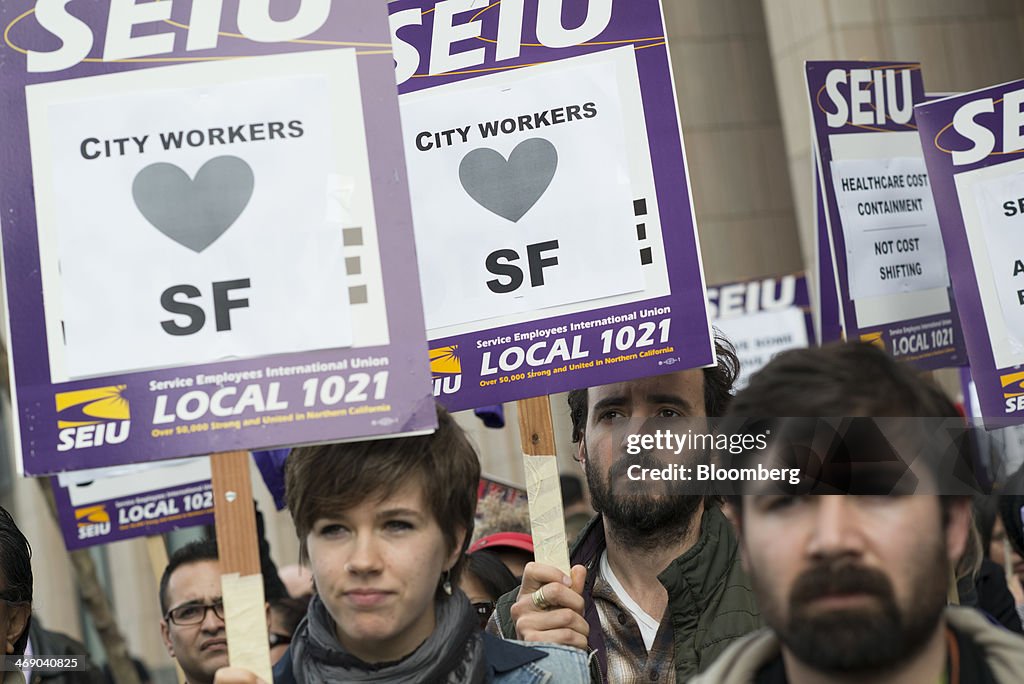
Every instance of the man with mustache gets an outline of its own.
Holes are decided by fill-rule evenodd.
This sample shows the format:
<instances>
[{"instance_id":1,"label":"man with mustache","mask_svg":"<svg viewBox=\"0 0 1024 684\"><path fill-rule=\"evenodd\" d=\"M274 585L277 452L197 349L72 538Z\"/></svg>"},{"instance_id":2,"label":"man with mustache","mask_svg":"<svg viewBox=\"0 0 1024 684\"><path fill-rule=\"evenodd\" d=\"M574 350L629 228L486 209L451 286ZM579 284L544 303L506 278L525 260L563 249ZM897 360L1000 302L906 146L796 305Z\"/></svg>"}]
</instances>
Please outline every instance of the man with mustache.
<instances>
[{"instance_id":1,"label":"man with mustache","mask_svg":"<svg viewBox=\"0 0 1024 684\"><path fill-rule=\"evenodd\" d=\"M731 641L761 626L748 578L740 566L736 541L715 497L703 495L679 482L635 481L629 477L630 466L653 469L682 465L700 457L663 448L628 450L631 438L667 430L680 434L708 428L702 417L722 415L738 371L738 360L726 341L717 339L718 365L574 391L568 397L579 461L585 471L596 516L583 530L571 550L572 578L553 567L535 563L527 564L520 590L501 597L490 627L508 638L568 644L595 652L606 682L680 682L705 669Z\"/></svg>"},{"instance_id":2,"label":"man with mustache","mask_svg":"<svg viewBox=\"0 0 1024 684\"><path fill-rule=\"evenodd\" d=\"M1024 639L993 625L976 610L946 606L951 573L964 551L971 522L969 497L940 495L938 456L951 454L953 462L964 459L964 440L951 453L931 451L895 471L879 453L898 453L900 445L933 445L926 433L915 426L936 424L907 419L939 417L963 424L951 402L938 389L876 347L863 344L844 344L822 348L790 351L775 357L735 398L729 413L749 419L769 416L840 417L857 432L840 449L830 436L830 445L844 456L792 490L772 486L773 492L731 497L744 565L749 572L767 628L734 643L695 684L839 684L849 682L900 684L1007 684L1024 681ZM872 416L881 417L917 439L870 440ZM820 451L798 449L796 443L770 445L761 458L774 459ZM927 494L886 494L909 472ZM809 495L819 485L857 491L857 495ZM812 441L829 432L818 420Z\"/></svg>"}]
</instances>

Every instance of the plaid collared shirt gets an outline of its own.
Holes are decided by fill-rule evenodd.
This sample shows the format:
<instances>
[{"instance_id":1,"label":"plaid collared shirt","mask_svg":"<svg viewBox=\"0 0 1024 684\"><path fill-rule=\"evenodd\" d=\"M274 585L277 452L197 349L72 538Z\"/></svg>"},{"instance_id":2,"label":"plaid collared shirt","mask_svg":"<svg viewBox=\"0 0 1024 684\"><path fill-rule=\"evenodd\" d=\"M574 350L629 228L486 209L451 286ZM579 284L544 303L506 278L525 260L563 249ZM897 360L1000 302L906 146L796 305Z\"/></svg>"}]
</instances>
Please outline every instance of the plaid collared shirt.
<instances>
[{"instance_id":1,"label":"plaid collared shirt","mask_svg":"<svg viewBox=\"0 0 1024 684\"><path fill-rule=\"evenodd\" d=\"M607 664L606 681L610 683L623 684L658 683L675 684L673 631L670 622L662 620L650 652L646 647L638 625L630 612L626 610L608 582L598 573L593 586L593 596L599 615L605 642Z\"/></svg>"}]
</instances>

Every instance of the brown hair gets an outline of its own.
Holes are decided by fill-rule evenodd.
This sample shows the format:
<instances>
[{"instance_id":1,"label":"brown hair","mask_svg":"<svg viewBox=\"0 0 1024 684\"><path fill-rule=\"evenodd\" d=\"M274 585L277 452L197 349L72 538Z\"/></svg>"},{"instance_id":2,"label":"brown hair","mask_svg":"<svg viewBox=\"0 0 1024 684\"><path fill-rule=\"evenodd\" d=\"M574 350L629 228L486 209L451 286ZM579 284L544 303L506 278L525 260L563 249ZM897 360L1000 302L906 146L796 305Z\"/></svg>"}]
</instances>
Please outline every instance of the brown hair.
<instances>
[{"instance_id":1,"label":"brown hair","mask_svg":"<svg viewBox=\"0 0 1024 684\"><path fill-rule=\"evenodd\" d=\"M750 378L749 384L734 397L727 412L731 416L747 418L782 417L841 417L845 416L962 418L956 408L940 387L907 364L898 361L883 349L869 343L851 341L831 343L817 348L792 349L780 353ZM972 444L965 434L957 442L956 462L969 470L963 476L968 476L973 457ZM737 516L742 513L742 496L731 495L724 498L733 506ZM940 496L943 515L947 515L950 497Z\"/></svg>"},{"instance_id":2,"label":"brown hair","mask_svg":"<svg viewBox=\"0 0 1024 684\"><path fill-rule=\"evenodd\" d=\"M285 477L287 506L293 518L300 545L301 560L308 562L306 539L316 521L348 510L372 498L379 500L385 499L410 482L418 482L422 488L424 502L441 529L450 553L457 545L456 530L463 528L467 534L462 543L465 547L472 533L480 471L477 455L462 430L446 410L437 405L438 429L434 434L344 443L335 443L295 448L286 461ZM451 582L456 584L464 562L462 557L451 570Z\"/></svg>"},{"instance_id":3,"label":"brown hair","mask_svg":"<svg viewBox=\"0 0 1024 684\"><path fill-rule=\"evenodd\" d=\"M772 416L811 417L859 416L882 417L932 417L955 418L960 415L945 393L932 381L922 376L912 367L896 360L884 350L864 342L839 342L820 347L788 350L781 353L751 377L748 386L737 394L729 407L729 415L748 417Z\"/></svg>"},{"instance_id":4,"label":"brown hair","mask_svg":"<svg viewBox=\"0 0 1024 684\"><path fill-rule=\"evenodd\" d=\"M702 369L703 373L703 394L705 406L705 415L712 417L722 416L730 404L733 386L740 372L740 363L732 343L715 328L714 339L717 361L716 365ZM588 416L588 390L584 388L570 391L567 397L572 425L571 437L573 444L581 441L585 433Z\"/></svg>"}]
</instances>

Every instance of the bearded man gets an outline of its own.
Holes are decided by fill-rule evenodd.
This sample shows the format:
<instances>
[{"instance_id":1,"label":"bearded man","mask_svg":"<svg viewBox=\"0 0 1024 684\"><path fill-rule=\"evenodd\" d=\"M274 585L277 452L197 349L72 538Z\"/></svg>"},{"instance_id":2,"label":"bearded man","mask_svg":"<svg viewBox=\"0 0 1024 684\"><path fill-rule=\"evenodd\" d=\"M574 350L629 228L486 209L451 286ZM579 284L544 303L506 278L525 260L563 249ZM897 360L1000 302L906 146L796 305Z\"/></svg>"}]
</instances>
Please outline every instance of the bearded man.
<instances>
[{"instance_id":1,"label":"bearded man","mask_svg":"<svg viewBox=\"0 0 1024 684\"><path fill-rule=\"evenodd\" d=\"M1009 684L1024 681L1024 638L995 625L975 609L947 605L947 593L966 545L971 524L970 499L958 493L971 461L963 420L940 389L871 344L855 343L789 351L774 358L734 400L729 412L744 418L782 417L774 422L773 432L787 438L766 447L760 457L785 461L813 454L824 466L814 469L815 478L793 488L754 485L729 501L739 531L741 554L768 627L735 643L693 684L932 684ZM844 491L851 495L814 495L818 491Z\"/></svg>"},{"instance_id":2,"label":"bearded man","mask_svg":"<svg viewBox=\"0 0 1024 684\"><path fill-rule=\"evenodd\" d=\"M715 497L703 495L681 480L637 479L638 473L691 467L704 453L679 450L664 442L651 448L636 439L642 435L701 433L704 417L723 414L738 372L738 361L728 342L718 339L718 365L569 392L568 396L578 460L585 471L596 516L582 531L571 551L571 578L554 567L536 563L527 564L520 589L500 599L490 628L509 638L567 644L595 652L606 682L683 682L707 668L731 642L761 626L750 582L740 563L735 536Z\"/></svg>"}]
</instances>

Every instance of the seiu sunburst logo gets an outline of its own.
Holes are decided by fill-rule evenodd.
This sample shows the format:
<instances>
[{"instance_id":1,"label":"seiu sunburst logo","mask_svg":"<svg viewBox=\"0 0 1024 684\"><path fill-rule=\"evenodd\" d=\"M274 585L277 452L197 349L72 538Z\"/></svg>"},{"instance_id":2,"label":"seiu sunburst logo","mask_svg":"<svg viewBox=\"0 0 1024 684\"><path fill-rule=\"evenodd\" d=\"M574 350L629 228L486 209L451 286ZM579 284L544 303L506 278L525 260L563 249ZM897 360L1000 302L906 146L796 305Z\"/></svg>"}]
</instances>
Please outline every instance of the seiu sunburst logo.
<instances>
[{"instance_id":1,"label":"seiu sunburst logo","mask_svg":"<svg viewBox=\"0 0 1024 684\"><path fill-rule=\"evenodd\" d=\"M458 353L458 345L453 345L430 350L430 366L433 385L433 395L437 397L443 395L456 393L461 388L461 363Z\"/></svg>"},{"instance_id":2,"label":"seiu sunburst logo","mask_svg":"<svg viewBox=\"0 0 1024 684\"><path fill-rule=\"evenodd\" d=\"M885 343L883 339L883 332L874 332L863 334L860 337L861 342L873 345L885 351Z\"/></svg>"},{"instance_id":3,"label":"seiu sunburst logo","mask_svg":"<svg viewBox=\"0 0 1024 684\"><path fill-rule=\"evenodd\" d=\"M122 443L128 438L130 427L130 413L128 401L123 395L126 385L118 385L85 390L78 390L56 394L55 398L59 430L57 450L61 452L77 449Z\"/></svg>"},{"instance_id":4,"label":"seiu sunburst logo","mask_svg":"<svg viewBox=\"0 0 1024 684\"><path fill-rule=\"evenodd\" d=\"M1014 413L1024 409L1024 372L1016 372L1000 376L1001 385L1003 390L1006 413Z\"/></svg>"},{"instance_id":5,"label":"seiu sunburst logo","mask_svg":"<svg viewBox=\"0 0 1024 684\"><path fill-rule=\"evenodd\" d=\"M112 529L109 515L104 504L74 509L79 540L108 535Z\"/></svg>"}]
</instances>

